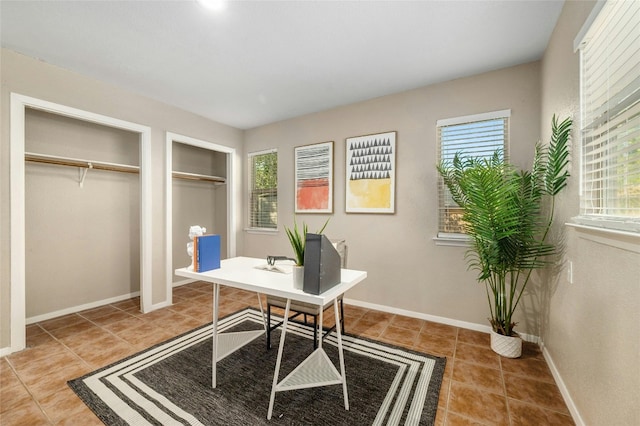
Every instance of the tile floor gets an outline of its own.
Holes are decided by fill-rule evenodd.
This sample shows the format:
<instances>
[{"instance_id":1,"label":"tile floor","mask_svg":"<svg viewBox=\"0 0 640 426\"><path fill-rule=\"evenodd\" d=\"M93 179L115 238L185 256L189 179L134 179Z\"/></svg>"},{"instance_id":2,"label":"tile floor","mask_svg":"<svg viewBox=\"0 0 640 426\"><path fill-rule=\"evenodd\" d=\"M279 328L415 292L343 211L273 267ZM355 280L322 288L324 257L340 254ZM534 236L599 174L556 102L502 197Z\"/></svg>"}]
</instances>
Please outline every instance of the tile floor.
<instances>
[{"instance_id":1,"label":"tile floor","mask_svg":"<svg viewBox=\"0 0 640 426\"><path fill-rule=\"evenodd\" d=\"M85 426L102 424L65 384L67 380L80 376L171 337L211 321L212 286L201 281L174 289L174 306L146 314L139 313L139 299L132 299L30 325L27 329L27 349L0 359L0 425L81 425ZM487 334L411 318L345 305L346 332L373 338L409 348L448 357L436 421L437 425L568 425L574 424L538 346L525 343L522 358L514 360L502 358L491 351ZM250 305L258 306L255 294L228 288L221 288L221 317ZM327 314L325 320L333 319L333 315Z\"/></svg>"}]
</instances>

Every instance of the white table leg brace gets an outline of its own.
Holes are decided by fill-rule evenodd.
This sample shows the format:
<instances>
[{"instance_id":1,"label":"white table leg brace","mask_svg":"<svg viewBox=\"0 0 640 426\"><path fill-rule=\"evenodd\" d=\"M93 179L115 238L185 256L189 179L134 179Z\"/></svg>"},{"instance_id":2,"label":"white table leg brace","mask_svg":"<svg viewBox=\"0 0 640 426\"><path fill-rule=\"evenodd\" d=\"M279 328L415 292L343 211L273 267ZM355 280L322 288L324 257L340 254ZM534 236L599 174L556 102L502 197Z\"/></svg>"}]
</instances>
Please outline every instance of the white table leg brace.
<instances>
[{"instance_id":1,"label":"white table leg brace","mask_svg":"<svg viewBox=\"0 0 640 426\"><path fill-rule=\"evenodd\" d=\"M340 326L336 326L340 367L340 373L335 367L322 347L322 331L323 311L319 315L320 329L318 347L279 383L279 374L288 322L291 301L289 298L286 303L283 325L274 374L267 417L268 421L272 418L276 392L281 391L340 384L342 384L345 410L349 410L348 397L341 331ZM334 299L334 312L337 324L339 324L338 301Z\"/></svg>"}]
</instances>

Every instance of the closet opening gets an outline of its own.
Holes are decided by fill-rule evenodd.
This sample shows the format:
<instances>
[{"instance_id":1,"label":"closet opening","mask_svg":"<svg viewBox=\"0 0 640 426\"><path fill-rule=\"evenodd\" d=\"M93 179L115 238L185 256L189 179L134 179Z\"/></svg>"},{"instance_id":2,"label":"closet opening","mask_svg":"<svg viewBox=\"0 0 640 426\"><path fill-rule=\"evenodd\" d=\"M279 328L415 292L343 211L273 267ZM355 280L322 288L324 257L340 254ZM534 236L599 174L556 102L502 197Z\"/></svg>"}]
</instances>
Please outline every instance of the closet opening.
<instances>
[{"instance_id":1,"label":"closet opening","mask_svg":"<svg viewBox=\"0 0 640 426\"><path fill-rule=\"evenodd\" d=\"M11 298L10 309L11 331L9 353L24 349L26 341L25 325L140 295L140 310L147 312L156 308L151 304L150 212L150 128L86 111L11 93Z\"/></svg>"},{"instance_id":2,"label":"closet opening","mask_svg":"<svg viewBox=\"0 0 640 426\"><path fill-rule=\"evenodd\" d=\"M190 282L175 276L173 270L189 265L191 261L187 253L187 244L190 240L188 234L190 226L198 225L206 228L206 234L221 234L221 258L235 257L236 246L235 217L235 198L233 180L235 150L228 147L174 133L167 133L166 145L167 165L167 221L167 294L170 305L172 287Z\"/></svg>"}]
</instances>

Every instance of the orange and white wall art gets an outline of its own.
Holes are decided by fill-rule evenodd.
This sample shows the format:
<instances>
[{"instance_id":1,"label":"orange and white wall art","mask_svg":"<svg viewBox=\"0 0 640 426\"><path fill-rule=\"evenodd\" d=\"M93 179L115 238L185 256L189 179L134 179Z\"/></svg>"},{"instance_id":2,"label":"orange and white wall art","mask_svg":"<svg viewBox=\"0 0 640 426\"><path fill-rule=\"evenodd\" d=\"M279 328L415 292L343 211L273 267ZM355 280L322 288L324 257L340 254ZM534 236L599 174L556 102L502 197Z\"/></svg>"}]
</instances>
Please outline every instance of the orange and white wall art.
<instances>
[{"instance_id":1,"label":"orange and white wall art","mask_svg":"<svg viewBox=\"0 0 640 426\"><path fill-rule=\"evenodd\" d=\"M295 147L295 213L333 213L333 170L334 166L333 141L310 145Z\"/></svg>"}]
</instances>

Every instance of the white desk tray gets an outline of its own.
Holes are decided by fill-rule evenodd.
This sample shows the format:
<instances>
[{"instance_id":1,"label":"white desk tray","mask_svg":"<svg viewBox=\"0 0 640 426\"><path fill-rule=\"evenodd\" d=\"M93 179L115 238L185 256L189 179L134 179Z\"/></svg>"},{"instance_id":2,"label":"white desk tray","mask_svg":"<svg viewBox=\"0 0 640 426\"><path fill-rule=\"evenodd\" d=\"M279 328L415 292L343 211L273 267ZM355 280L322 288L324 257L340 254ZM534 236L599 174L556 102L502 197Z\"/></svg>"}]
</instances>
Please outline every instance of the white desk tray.
<instances>
[{"instance_id":1,"label":"white desk tray","mask_svg":"<svg viewBox=\"0 0 640 426\"><path fill-rule=\"evenodd\" d=\"M321 386L324 386L343 383L343 379L338 371L322 348L318 348L312 353L299 365L284 378L276 387L276 391L283 391Z\"/></svg>"}]
</instances>

